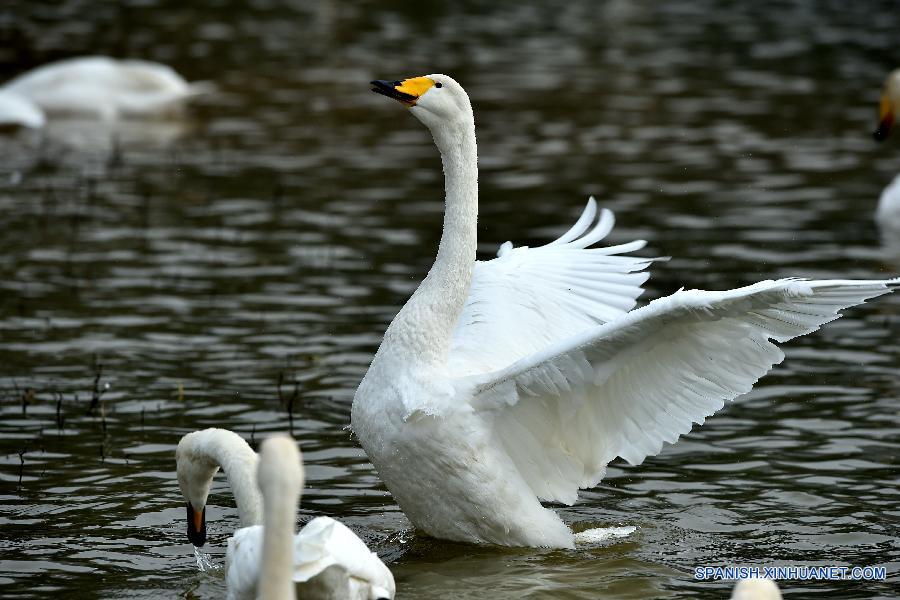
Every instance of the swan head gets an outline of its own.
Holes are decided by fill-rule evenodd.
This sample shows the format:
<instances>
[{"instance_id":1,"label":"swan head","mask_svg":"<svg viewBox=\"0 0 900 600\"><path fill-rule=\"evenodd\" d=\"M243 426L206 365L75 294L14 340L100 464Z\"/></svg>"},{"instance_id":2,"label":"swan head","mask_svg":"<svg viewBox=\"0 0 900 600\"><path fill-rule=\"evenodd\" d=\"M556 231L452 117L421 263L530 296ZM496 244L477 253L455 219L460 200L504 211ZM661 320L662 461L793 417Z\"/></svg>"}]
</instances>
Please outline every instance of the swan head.
<instances>
[{"instance_id":1,"label":"swan head","mask_svg":"<svg viewBox=\"0 0 900 600\"><path fill-rule=\"evenodd\" d=\"M782 600L782 595L778 586L773 580L760 578L751 578L738 581L731 595L731 600Z\"/></svg>"},{"instance_id":2,"label":"swan head","mask_svg":"<svg viewBox=\"0 0 900 600\"><path fill-rule=\"evenodd\" d=\"M409 107L413 115L433 131L449 124L472 122L472 110L469 98L462 86L449 76L440 74L430 75L395 81L379 80L372 81L372 91L399 101Z\"/></svg>"},{"instance_id":3,"label":"swan head","mask_svg":"<svg viewBox=\"0 0 900 600\"><path fill-rule=\"evenodd\" d=\"M900 112L900 69L896 69L886 79L880 102L879 117L879 123L874 135L876 141L883 141L889 136L895 124L895 120Z\"/></svg>"},{"instance_id":4,"label":"swan head","mask_svg":"<svg viewBox=\"0 0 900 600\"><path fill-rule=\"evenodd\" d=\"M206 504L213 479L220 467L204 452L200 451L202 444L202 432L196 431L183 436L176 449L176 471L180 489L187 502L187 520L189 541L196 547L202 547L206 540Z\"/></svg>"},{"instance_id":5,"label":"swan head","mask_svg":"<svg viewBox=\"0 0 900 600\"><path fill-rule=\"evenodd\" d=\"M260 494L255 480L257 468L258 457L246 441L237 434L226 429L210 428L187 434L181 438L176 449L176 471L180 489L187 503L188 539L197 547L202 547L206 540L206 504L214 478L220 467L226 472L243 527L262 523L262 511Z\"/></svg>"}]
</instances>

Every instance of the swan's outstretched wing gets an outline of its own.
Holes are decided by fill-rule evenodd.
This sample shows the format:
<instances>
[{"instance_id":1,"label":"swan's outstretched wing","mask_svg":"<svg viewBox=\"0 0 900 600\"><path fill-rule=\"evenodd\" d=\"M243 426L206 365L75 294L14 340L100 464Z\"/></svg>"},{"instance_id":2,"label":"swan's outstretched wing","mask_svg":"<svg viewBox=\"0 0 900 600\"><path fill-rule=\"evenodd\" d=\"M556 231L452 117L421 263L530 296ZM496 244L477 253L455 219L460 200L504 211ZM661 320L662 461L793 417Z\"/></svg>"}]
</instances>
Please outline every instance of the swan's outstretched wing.
<instances>
[{"instance_id":1,"label":"swan's outstretched wing","mask_svg":"<svg viewBox=\"0 0 900 600\"><path fill-rule=\"evenodd\" d=\"M596 200L590 198L582 215L571 229L555 241L536 248L520 247L514 249L509 241L501 246L495 259L476 263L469 295L458 321L451 343L448 368L454 377L494 371L588 328L614 320L633 308L649 274L641 271L654 260L622 255L643 248L646 242L640 240L616 246L588 248L608 235L614 224L614 214L605 208L598 214Z\"/></svg>"},{"instance_id":2,"label":"swan's outstretched wing","mask_svg":"<svg viewBox=\"0 0 900 600\"><path fill-rule=\"evenodd\" d=\"M633 465L660 451L664 442L672 443L732 399L750 390L754 383L785 356L775 344L816 330L820 325L840 317L839 310L888 292L900 283L897 279L888 281L815 281L793 280L768 281L726 292L682 291L627 314L616 321L579 334L494 373L467 378L458 382L463 392L472 394L472 408L493 424L495 434L535 494L542 499L573 503L578 489L595 485L604 476L607 463L619 455Z\"/></svg>"}]
</instances>

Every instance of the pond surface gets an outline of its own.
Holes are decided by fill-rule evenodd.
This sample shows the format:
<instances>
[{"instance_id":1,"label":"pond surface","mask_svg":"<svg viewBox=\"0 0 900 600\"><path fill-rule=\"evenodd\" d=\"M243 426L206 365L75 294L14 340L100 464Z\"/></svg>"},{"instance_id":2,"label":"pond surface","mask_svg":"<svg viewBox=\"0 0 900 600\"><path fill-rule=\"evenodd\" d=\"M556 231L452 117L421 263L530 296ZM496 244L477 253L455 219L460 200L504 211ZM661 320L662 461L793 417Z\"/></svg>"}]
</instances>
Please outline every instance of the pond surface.
<instances>
[{"instance_id":1,"label":"pond surface","mask_svg":"<svg viewBox=\"0 0 900 600\"><path fill-rule=\"evenodd\" d=\"M895 65L900 16L894 3L773 1L575 2L359 2L174 2L159 0L107 3L71 0L57 5L15 1L0 8L0 77L5 78L52 59L90 53L141 57L168 63L192 80L212 80L221 92L200 100L186 122L117 130L57 122L48 132L0 137L0 595L6 598L70 597L137 598L220 598L225 591L221 572L199 572L185 534L183 502L175 481L173 449L183 433L212 426L234 429L253 442L291 425L284 405L294 400L292 425L308 466L300 517L328 514L344 520L389 562L398 582L398 598L727 598L731 583L694 581L693 567L704 565L876 565L888 568L886 582L788 582L786 597L896 598L899 562L900 296L883 297L785 348L788 358L748 394L638 468L616 460L602 484L559 512L571 525L637 525L636 534L600 547L570 551L512 550L453 544L416 536L346 427L353 394L389 322L430 266L440 234L442 199L440 162L426 130L396 104L369 92L367 81L445 71L465 85L475 105L481 168L480 251L489 258L500 242L539 245L569 228L591 193L619 217L610 243L646 238L645 256L671 255L672 261L655 264L645 300L688 288L727 289L780 276L883 278L900 272L900 256L871 221L878 195L900 168L900 138L878 146L871 138L882 78ZM210 503L210 553L219 565L238 518L224 481L217 481Z\"/></svg>"}]
</instances>

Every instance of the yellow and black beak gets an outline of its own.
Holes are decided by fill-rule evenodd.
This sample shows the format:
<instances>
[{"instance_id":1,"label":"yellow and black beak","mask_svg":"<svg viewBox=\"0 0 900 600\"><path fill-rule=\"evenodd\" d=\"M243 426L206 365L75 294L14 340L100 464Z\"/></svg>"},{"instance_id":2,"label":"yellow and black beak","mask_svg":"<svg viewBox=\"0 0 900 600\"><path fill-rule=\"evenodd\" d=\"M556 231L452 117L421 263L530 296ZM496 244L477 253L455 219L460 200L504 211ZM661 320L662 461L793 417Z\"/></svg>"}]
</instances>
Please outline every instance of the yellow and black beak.
<instances>
[{"instance_id":1,"label":"yellow and black beak","mask_svg":"<svg viewBox=\"0 0 900 600\"><path fill-rule=\"evenodd\" d=\"M375 80L371 82L373 92L395 99L409 106L414 106L421 96L432 87L436 84L430 77L417 77L400 81Z\"/></svg>"},{"instance_id":2,"label":"yellow and black beak","mask_svg":"<svg viewBox=\"0 0 900 600\"><path fill-rule=\"evenodd\" d=\"M199 513L195 511L190 502L187 502L187 509L188 539L197 548L201 547L205 544L207 532L206 530L205 507Z\"/></svg>"},{"instance_id":3,"label":"yellow and black beak","mask_svg":"<svg viewBox=\"0 0 900 600\"><path fill-rule=\"evenodd\" d=\"M879 113L879 124L873 135L876 141L884 141L890 134L894 126L895 117L890 100L887 94L884 94L881 99Z\"/></svg>"}]
</instances>

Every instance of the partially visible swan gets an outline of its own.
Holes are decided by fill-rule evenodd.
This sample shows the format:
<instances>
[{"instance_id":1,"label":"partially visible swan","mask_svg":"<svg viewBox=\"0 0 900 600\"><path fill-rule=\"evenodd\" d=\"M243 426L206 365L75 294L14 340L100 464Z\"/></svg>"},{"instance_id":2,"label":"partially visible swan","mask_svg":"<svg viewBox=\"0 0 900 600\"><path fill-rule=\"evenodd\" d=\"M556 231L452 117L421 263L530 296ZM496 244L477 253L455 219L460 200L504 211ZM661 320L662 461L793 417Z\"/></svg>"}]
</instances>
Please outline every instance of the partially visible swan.
<instances>
[{"instance_id":1,"label":"partially visible swan","mask_svg":"<svg viewBox=\"0 0 900 600\"><path fill-rule=\"evenodd\" d=\"M603 210L598 218L593 198L576 224L556 241L537 248L502 246L499 257L483 263L475 260L478 203L476 141L472 108L465 90L450 77L438 74L400 81L374 81L373 91L400 101L429 128L441 155L445 177L446 203L442 235L433 268L392 322L352 402L352 427L380 476L413 525L431 536L459 541L520 546L573 547L577 540L555 512L541 505L541 500L574 504L579 489L597 485L616 456L638 465L744 392L785 357L774 342L784 342L839 317L839 310L891 291L900 281L809 281L794 279L767 281L725 292L681 291L633 311L651 260L624 255L645 246L643 240L611 247L590 248L613 228L613 213Z\"/></svg>"},{"instance_id":2,"label":"partially visible swan","mask_svg":"<svg viewBox=\"0 0 900 600\"><path fill-rule=\"evenodd\" d=\"M287 499L264 498L255 480L259 457L240 436L228 430L212 428L187 434L179 442L176 452L177 472L180 488L187 501L188 538L198 548L206 542L206 503L213 477L220 467L225 471L235 499L242 528L229 539L227 555L227 580L230 599L256 598L260 576L260 559L265 545L263 521L269 517L269 510L283 510L278 503ZM354 533L341 523L328 517L319 517L309 522L297 535L293 537L293 520L289 523L293 549L292 578L300 597L315 599L343 598L353 600L372 600L395 597L395 584L391 572L377 556ZM285 471L285 476L294 476L294 468ZM298 474L302 482L302 462ZM296 506L296 497L290 501Z\"/></svg>"},{"instance_id":3,"label":"partially visible swan","mask_svg":"<svg viewBox=\"0 0 900 600\"><path fill-rule=\"evenodd\" d=\"M257 482L262 495L264 516L261 557L258 553L258 540L253 549L257 552L245 552L242 557L246 567L237 558L229 541L230 566L229 571L229 583L231 583L231 575L241 568L252 568L255 572L260 600L295 600L295 592L292 579L294 532L297 513L297 507L304 481L300 456L293 438L284 435L268 437L261 445L257 476ZM246 527L237 533L249 531Z\"/></svg>"},{"instance_id":4,"label":"partially visible swan","mask_svg":"<svg viewBox=\"0 0 900 600\"><path fill-rule=\"evenodd\" d=\"M884 85L880 101L879 114L879 123L874 134L876 141L883 141L890 135L895 125L895 121L900 111L900 67L891 72L886 79Z\"/></svg>"},{"instance_id":5,"label":"partially visible swan","mask_svg":"<svg viewBox=\"0 0 900 600\"><path fill-rule=\"evenodd\" d=\"M738 581L731 595L731 600L782 600L782 596L776 582L770 579L756 578L751 578Z\"/></svg>"},{"instance_id":6,"label":"partially visible swan","mask_svg":"<svg viewBox=\"0 0 900 600\"><path fill-rule=\"evenodd\" d=\"M882 192L879 201L876 213L876 221L881 228L889 230L893 235L900 231L900 175L897 175L894 179Z\"/></svg>"},{"instance_id":7,"label":"partially visible swan","mask_svg":"<svg viewBox=\"0 0 900 600\"><path fill-rule=\"evenodd\" d=\"M209 84L187 82L167 65L141 60L123 60L98 56L71 58L42 66L15 77L0 88L7 101L0 102L0 123L14 120L16 113L10 99L15 99L20 113L25 106L30 113L43 115L43 118L18 119L16 123L29 127L40 127L47 116L64 116L102 120L109 122L124 118L153 118L170 116L180 110L184 101L192 96L209 91Z\"/></svg>"},{"instance_id":8,"label":"partially visible swan","mask_svg":"<svg viewBox=\"0 0 900 600\"><path fill-rule=\"evenodd\" d=\"M46 121L43 111L35 104L26 98L14 93L5 91L0 87L0 128L21 127L36 129L43 127Z\"/></svg>"},{"instance_id":9,"label":"partially visible swan","mask_svg":"<svg viewBox=\"0 0 900 600\"><path fill-rule=\"evenodd\" d=\"M879 115L879 124L874 134L875 140L882 141L887 139L894 127L897 116L900 112L900 69L896 69L889 74L885 82L880 102ZM896 236L900 231L900 174L882 191L876 213L876 221L881 227L890 230L887 235Z\"/></svg>"}]
</instances>

